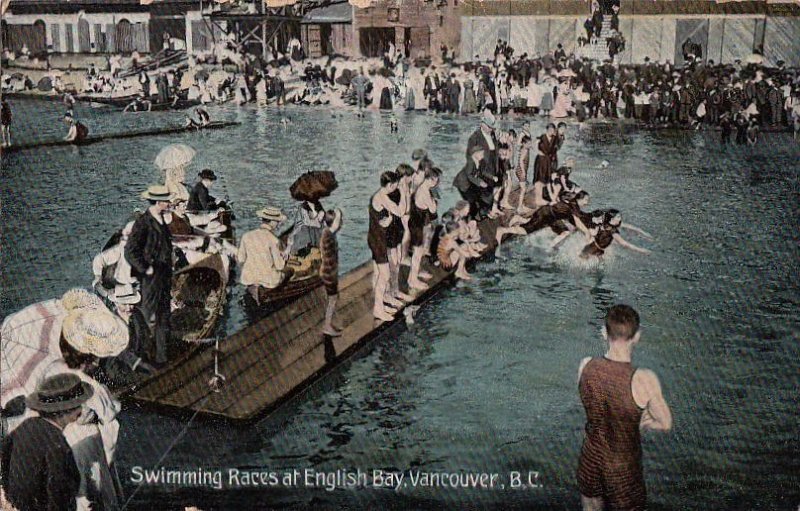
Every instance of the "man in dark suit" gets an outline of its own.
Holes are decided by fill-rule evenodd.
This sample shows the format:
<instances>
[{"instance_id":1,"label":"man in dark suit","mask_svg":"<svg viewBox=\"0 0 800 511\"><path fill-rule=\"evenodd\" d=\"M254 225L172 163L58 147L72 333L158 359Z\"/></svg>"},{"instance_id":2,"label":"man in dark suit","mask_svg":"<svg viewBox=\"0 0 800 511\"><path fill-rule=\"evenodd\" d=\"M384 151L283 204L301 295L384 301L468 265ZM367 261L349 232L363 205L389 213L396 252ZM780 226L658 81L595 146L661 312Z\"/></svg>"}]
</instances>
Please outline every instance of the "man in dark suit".
<instances>
[{"instance_id":1,"label":"man in dark suit","mask_svg":"<svg viewBox=\"0 0 800 511\"><path fill-rule=\"evenodd\" d=\"M0 452L0 484L9 503L21 511L74 511L80 486L80 474L71 449L63 435L63 429L69 424L77 420L81 413L81 405L94 395L92 387L74 374L64 373L48 377L40 383L36 392L26 398L27 407L37 412L40 416L29 418L4 438Z\"/></svg>"},{"instance_id":2,"label":"man in dark suit","mask_svg":"<svg viewBox=\"0 0 800 511\"><path fill-rule=\"evenodd\" d=\"M189 200L187 206L187 211L194 213L199 213L213 211L220 207L215 198L209 194L209 190L217 178L214 172L209 169L205 169L198 174L200 179L195 185L190 193Z\"/></svg>"},{"instance_id":3,"label":"man in dark suit","mask_svg":"<svg viewBox=\"0 0 800 511\"><path fill-rule=\"evenodd\" d=\"M132 274L141 281L141 310L146 320L155 327L151 328L155 338L156 350L154 363L161 364L167 362L167 344L170 339L170 314L172 267L172 254L173 250L170 232L163 216L174 196L165 186L154 185L141 195L150 202L150 206L135 222L125 248L124 256L130 265Z\"/></svg>"},{"instance_id":4,"label":"man in dark suit","mask_svg":"<svg viewBox=\"0 0 800 511\"><path fill-rule=\"evenodd\" d=\"M469 150L469 157L465 165L455 178L453 184L456 189L458 189L461 195L470 205L470 217L478 217L486 213L491 206L491 202L487 205L483 199L487 194L490 189L490 183L484 177L484 172L482 169L485 163L485 152L482 146L478 145L472 145Z\"/></svg>"},{"instance_id":5,"label":"man in dark suit","mask_svg":"<svg viewBox=\"0 0 800 511\"><path fill-rule=\"evenodd\" d=\"M471 135L468 141L466 155L468 161L470 160L473 147L480 146L484 151L484 161L483 166L494 174L497 167L497 140L494 131L496 124L495 117L490 111L485 110L481 122L480 128Z\"/></svg>"}]
</instances>

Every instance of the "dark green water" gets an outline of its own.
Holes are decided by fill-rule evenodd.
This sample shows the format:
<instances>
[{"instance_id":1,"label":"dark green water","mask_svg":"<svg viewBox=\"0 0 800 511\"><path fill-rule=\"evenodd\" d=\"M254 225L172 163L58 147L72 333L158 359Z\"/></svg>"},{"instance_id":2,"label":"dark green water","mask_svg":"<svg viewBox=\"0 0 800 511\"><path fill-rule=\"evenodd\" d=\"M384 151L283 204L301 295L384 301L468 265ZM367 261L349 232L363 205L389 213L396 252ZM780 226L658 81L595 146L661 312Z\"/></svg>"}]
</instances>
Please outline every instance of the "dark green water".
<instances>
[{"instance_id":1,"label":"dark green water","mask_svg":"<svg viewBox=\"0 0 800 511\"><path fill-rule=\"evenodd\" d=\"M476 281L441 293L420 310L415 326L386 335L274 416L242 429L195 421L163 462L168 468L358 469L491 472L538 471L541 488L521 490L374 489L359 490L286 489L259 491L141 487L130 508L157 509L179 502L207 509L259 509L269 507L408 509L428 508L577 509L580 501L574 478L585 418L577 395L576 372L581 357L603 353L599 331L605 308L618 301L633 304L642 314L643 338L634 361L659 373L675 422L672 434L645 436L645 475L652 509L795 509L800 503L798 313L798 242L800 147L787 135L771 135L756 149L720 148L715 135L630 132L598 127L571 131L562 158L572 154L579 164L574 180L592 193L593 207L618 207L628 221L654 234L653 242L625 236L654 250L649 257L616 250L602 266L585 267L575 263L573 242L557 254L546 253L541 235L506 248L507 261L483 264L476 272ZM91 257L139 202L138 191L161 178L151 162L164 144L181 141L199 150L193 172L209 166L222 176L216 193L234 201L240 232L255 226L251 213L266 203L291 208L287 187L304 169L336 169L341 187L327 203L344 208L346 222L341 239L343 265L349 269L370 256L365 242L366 205L381 172L409 159L413 147L426 147L445 172L444 206L457 199L449 182L463 163L465 142L477 122L471 119L401 114L399 135L390 134L387 119L373 114L362 120L321 109L290 109L285 112L247 110L221 110L218 116L243 121L238 128L176 137L155 137L4 156L0 194L3 212L0 316L91 281ZM133 410L124 412L118 458L120 476L128 481L133 466L153 467L185 424L181 420ZM49 129L62 112L54 104L13 103L18 140L51 139L62 134ZM122 115L99 109L79 112L97 133L181 122L173 113ZM235 288L225 329L232 332L244 323ZM293 119L285 130L278 121L283 114ZM137 485L127 481L128 496Z\"/></svg>"}]
</instances>

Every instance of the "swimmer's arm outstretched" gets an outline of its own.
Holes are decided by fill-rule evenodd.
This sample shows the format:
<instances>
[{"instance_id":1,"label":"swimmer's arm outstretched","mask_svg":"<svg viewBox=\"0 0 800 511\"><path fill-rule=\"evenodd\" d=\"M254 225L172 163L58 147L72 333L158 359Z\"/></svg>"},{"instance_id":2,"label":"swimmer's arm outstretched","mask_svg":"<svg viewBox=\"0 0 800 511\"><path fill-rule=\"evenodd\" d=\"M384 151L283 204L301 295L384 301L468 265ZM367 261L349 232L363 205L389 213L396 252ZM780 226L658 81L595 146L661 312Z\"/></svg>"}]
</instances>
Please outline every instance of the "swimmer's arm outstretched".
<instances>
[{"instance_id":1,"label":"swimmer's arm outstretched","mask_svg":"<svg viewBox=\"0 0 800 511\"><path fill-rule=\"evenodd\" d=\"M638 405L645 409L640 422L640 429L667 432L671 430L673 421L671 411L664 398L658 377L653 371L646 369L639 369L634 374L632 381L632 390L634 399Z\"/></svg>"},{"instance_id":2,"label":"swimmer's arm outstretched","mask_svg":"<svg viewBox=\"0 0 800 511\"><path fill-rule=\"evenodd\" d=\"M653 238L651 234L644 230L631 224L627 223L620 224L620 228L629 230L638 234L648 239L652 240Z\"/></svg>"},{"instance_id":3,"label":"swimmer's arm outstretched","mask_svg":"<svg viewBox=\"0 0 800 511\"><path fill-rule=\"evenodd\" d=\"M578 230L579 230L584 233L587 237L591 237L592 235L589 229L581 220L578 215L573 215L573 219L574 223Z\"/></svg>"},{"instance_id":4,"label":"swimmer's arm outstretched","mask_svg":"<svg viewBox=\"0 0 800 511\"><path fill-rule=\"evenodd\" d=\"M618 242L621 246L639 253L646 254L646 255L651 253L651 251L647 249L639 247L627 241L618 234L613 235L614 240Z\"/></svg>"}]
</instances>

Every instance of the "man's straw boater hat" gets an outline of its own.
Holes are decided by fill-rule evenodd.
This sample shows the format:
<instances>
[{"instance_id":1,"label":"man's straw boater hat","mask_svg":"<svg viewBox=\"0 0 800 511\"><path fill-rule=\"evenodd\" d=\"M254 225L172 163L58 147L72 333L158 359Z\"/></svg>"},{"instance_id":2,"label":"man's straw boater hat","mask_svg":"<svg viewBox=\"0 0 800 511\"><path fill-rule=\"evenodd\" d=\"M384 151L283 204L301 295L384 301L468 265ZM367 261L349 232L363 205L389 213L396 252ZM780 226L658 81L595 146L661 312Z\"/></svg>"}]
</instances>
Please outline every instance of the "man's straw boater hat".
<instances>
[{"instance_id":1,"label":"man's straw boater hat","mask_svg":"<svg viewBox=\"0 0 800 511\"><path fill-rule=\"evenodd\" d=\"M140 195L144 199L160 202L168 202L174 199L175 195L169 190L167 186L163 185L152 185L145 191Z\"/></svg>"},{"instance_id":2,"label":"man's straw boater hat","mask_svg":"<svg viewBox=\"0 0 800 511\"><path fill-rule=\"evenodd\" d=\"M82 381L77 375L70 373L61 373L46 378L38 385L35 392L26 397L26 406L35 411L49 413L64 412L76 409L93 396L93 387L88 383Z\"/></svg>"},{"instance_id":3,"label":"man's straw boater hat","mask_svg":"<svg viewBox=\"0 0 800 511\"><path fill-rule=\"evenodd\" d=\"M113 302L119 305L132 305L140 303L141 299L140 293L136 290L132 284L118 284L115 288L113 294L108 297Z\"/></svg>"},{"instance_id":4,"label":"man's straw boater hat","mask_svg":"<svg viewBox=\"0 0 800 511\"><path fill-rule=\"evenodd\" d=\"M99 309L80 309L72 311L63 321L62 334L67 343L78 352L93 355L99 358L118 356L128 345L128 327L120 318L104 307Z\"/></svg>"},{"instance_id":5,"label":"man's straw boater hat","mask_svg":"<svg viewBox=\"0 0 800 511\"><path fill-rule=\"evenodd\" d=\"M286 220L286 216L283 214L279 208L270 207L266 207L258 211L257 215L260 219L268 221L281 222Z\"/></svg>"}]
</instances>

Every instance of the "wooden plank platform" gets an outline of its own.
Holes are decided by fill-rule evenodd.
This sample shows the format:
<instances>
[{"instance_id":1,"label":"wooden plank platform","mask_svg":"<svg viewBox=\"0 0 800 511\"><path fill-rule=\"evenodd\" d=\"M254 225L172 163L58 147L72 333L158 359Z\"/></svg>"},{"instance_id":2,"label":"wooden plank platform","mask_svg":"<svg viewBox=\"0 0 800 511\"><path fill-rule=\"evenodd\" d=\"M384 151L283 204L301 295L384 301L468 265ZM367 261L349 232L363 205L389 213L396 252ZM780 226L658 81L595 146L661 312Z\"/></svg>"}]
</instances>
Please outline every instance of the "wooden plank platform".
<instances>
[{"instance_id":1,"label":"wooden plank platform","mask_svg":"<svg viewBox=\"0 0 800 511\"><path fill-rule=\"evenodd\" d=\"M15 145L9 147L3 148L0 152L7 153L38 148L62 146L73 146L78 147L115 139L124 139L151 136L183 133L190 132L198 132L209 130L221 129L233 126L239 125L239 122L223 122L213 122L201 128L189 127L182 126L176 127L149 129L122 133L91 136L78 143L62 140L49 141Z\"/></svg>"},{"instance_id":2,"label":"wooden plank platform","mask_svg":"<svg viewBox=\"0 0 800 511\"><path fill-rule=\"evenodd\" d=\"M370 260L341 277L336 322L344 328L342 337L332 339L322 334L326 298L324 288L318 288L254 324L220 342L219 371L226 377L226 384L216 393L207 384L214 373L214 349L199 350L177 361L157 375L127 393L126 397L145 404L187 411L195 411L205 415L237 421L253 420L272 410L335 365L345 359L357 348L395 324L405 320L402 312L391 322L376 321L372 315L372 281L373 265ZM433 275L427 290L416 295L412 305L422 303L434 294L455 282L454 271L448 271L426 263L423 268ZM492 253L495 247L494 237L499 221L486 219L480 225L483 241L489 245L485 254Z\"/></svg>"}]
</instances>

